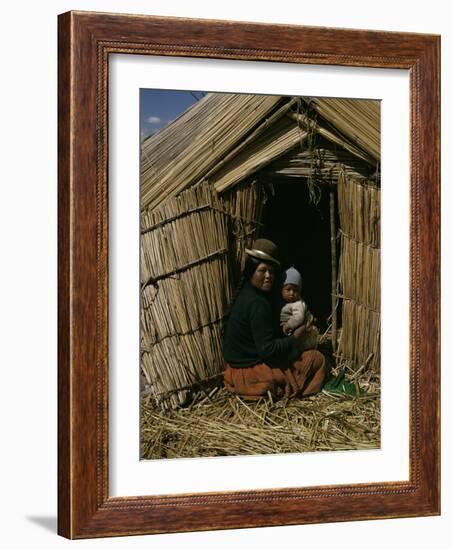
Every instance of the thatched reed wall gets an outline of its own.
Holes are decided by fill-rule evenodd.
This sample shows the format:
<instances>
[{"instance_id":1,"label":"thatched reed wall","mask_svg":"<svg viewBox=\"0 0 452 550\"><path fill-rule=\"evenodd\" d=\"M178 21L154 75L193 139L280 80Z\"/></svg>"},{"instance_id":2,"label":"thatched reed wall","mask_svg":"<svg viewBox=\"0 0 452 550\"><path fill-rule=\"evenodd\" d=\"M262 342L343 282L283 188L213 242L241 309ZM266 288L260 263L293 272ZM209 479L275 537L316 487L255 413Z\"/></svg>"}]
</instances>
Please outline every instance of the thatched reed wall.
<instances>
[{"instance_id":1,"label":"thatched reed wall","mask_svg":"<svg viewBox=\"0 0 452 550\"><path fill-rule=\"evenodd\" d=\"M374 185L369 185L365 182L355 180L342 174L338 183L338 203L340 220L341 248L339 271L339 295L342 300L342 329L337 352L340 359L344 360L350 369L355 372L364 366L374 372L379 369L380 361L380 189Z\"/></svg>"},{"instance_id":2,"label":"thatched reed wall","mask_svg":"<svg viewBox=\"0 0 452 550\"><path fill-rule=\"evenodd\" d=\"M253 241L260 236L262 215L266 200L266 193L264 188L257 180L253 179L242 182L226 193L221 196L225 210L229 213L231 222L230 229L230 262L234 288L237 283L245 261L245 248L250 248Z\"/></svg>"},{"instance_id":3,"label":"thatched reed wall","mask_svg":"<svg viewBox=\"0 0 452 550\"><path fill-rule=\"evenodd\" d=\"M190 387L197 382L210 378L222 370L221 331L221 319L230 298L231 286L228 257L228 217L216 195L206 186L199 186L188 190L177 197L166 202L161 208L142 212L141 261L142 294L141 313L142 337L142 368L154 394L163 406L176 406L185 402Z\"/></svg>"}]
</instances>

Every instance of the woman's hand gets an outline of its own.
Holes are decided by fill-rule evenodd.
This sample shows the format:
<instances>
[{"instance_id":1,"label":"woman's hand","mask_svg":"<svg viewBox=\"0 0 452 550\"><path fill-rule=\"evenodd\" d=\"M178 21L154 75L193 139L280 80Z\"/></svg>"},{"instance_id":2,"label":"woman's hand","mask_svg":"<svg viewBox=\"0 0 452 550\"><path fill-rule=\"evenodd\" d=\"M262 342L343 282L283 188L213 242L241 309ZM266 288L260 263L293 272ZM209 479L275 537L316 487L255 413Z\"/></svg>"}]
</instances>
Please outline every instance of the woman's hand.
<instances>
[{"instance_id":1,"label":"woman's hand","mask_svg":"<svg viewBox=\"0 0 452 550\"><path fill-rule=\"evenodd\" d=\"M289 323L287 322L282 325L282 330L285 335L288 335L290 331Z\"/></svg>"}]
</instances>

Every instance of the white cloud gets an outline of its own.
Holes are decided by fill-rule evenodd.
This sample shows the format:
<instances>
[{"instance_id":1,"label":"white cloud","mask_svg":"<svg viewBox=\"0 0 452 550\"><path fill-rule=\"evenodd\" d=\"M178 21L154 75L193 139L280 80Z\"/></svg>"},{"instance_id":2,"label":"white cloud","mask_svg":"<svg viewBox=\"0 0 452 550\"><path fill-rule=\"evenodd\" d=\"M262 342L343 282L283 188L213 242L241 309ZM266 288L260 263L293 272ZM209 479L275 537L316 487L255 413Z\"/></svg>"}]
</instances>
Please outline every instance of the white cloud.
<instances>
[{"instance_id":1,"label":"white cloud","mask_svg":"<svg viewBox=\"0 0 452 550\"><path fill-rule=\"evenodd\" d=\"M155 116L151 116L146 119L147 124L148 123L153 124L157 124L161 122L161 119L159 117Z\"/></svg>"}]
</instances>

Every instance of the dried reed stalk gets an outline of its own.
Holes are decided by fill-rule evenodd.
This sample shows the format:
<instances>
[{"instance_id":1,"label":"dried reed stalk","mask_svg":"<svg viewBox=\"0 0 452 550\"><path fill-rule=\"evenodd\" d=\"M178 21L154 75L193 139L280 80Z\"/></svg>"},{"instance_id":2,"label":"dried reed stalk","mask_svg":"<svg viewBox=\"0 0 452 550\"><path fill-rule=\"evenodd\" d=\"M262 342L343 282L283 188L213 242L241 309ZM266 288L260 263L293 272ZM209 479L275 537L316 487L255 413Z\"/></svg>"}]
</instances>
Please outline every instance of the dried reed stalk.
<instances>
[{"instance_id":1,"label":"dried reed stalk","mask_svg":"<svg viewBox=\"0 0 452 550\"><path fill-rule=\"evenodd\" d=\"M227 248L227 238L226 217L222 209L222 203L214 192L206 185L201 185L190 189L163 204L161 208L144 211L142 215L141 263L142 267L141 281L145 282L151 277L155 278L183 267L193 261L207 256L217 251Z\"/></svg>"},{"instance_id":2,"label":"dried reed stalk","mask_svg":"<svg viewBox=\"0 0 452 550\"><path fill-rule=\"evenodd\" d=\"M353 399L346 396L336 396L321 394L308 398L274 402L264 397L257 403L246 402L226 392L224 388L215 388L209 393L199 394L199 400L187 408L164 412L160 411L150 399L146 398L142 403L141 428L141 458L148 459L213 456L249 455L341 450L376 449L380 447L380 402L379 393L371 389L363 398Z\"/></svg>"},{"instance_id":3,"label":"dried reed stalk","mask_svg":"<svg viewBox=\"0 0 452 550\"><path fill-rule=\"evenodd\" d=\"M344 174L342 174L338 182L338 200L340 207L339 211L341 228L342 232L351 239L376 248L380 248L380 190L375 183L370 183L361 181Z\"/></svg>"},{"instance_id":4,"label":"dried reed stalk","mask_svg":"<svg viewBox=\"0 0 452 550\"><path fill-rule=\"evenodd\" d=\"M380 159L380 139L381 135L380 126L380 102L376 100L366 100L330 98L310 98L309 105L315 109L326 120L349 139L358 145L376 160Z\"/></svg>"},{"instance_id":5,"label":"dried reed stalk","mask_svg":"<svg viewBox=\"0 0 452 550\"><path fill-rule=\"evenodd\" d=\"M246 180L235 186L232 190L221 195L225 210L229 212L231 217L231 223L230 260L234 287L237 283L244 265L245 257L245 248L249 248L254 240L259 237L261 226L261 221L266 199L265 187L256 180Z\"/></svg>"},{"instance_id":6,"label":"dried reed stalk","mask_svg":"<svg viewBox=\"0 0 452 550\"><path fill-rule=\"evenodd\" d=\"M299 179L312 177L313 171L318 183L337 184L340 175L344 170L351 176L368 178L374 174L376 168L338 145L333 148L332 143L317 135L314 151L309 148L300 149L295 148L282 157L273 162L264 172L270 177L286 178L288 183L298 183Z\"/></svg>"},{"instance_id":7,"label":"dried reed stalk","mask_svg":"<svg viewBox=\"0 0 452 550\"><path fill-rule=\"evenodd\" d=\"M336 230L336 209L334 192L330 189L329 194L330 218L330 236L331 258L331 315L332 349L335 353L337 344L337 297L334 295L337 287L337 253Z\"/></svg>"},{"instance_id":8,"label":"dried reed stalk","mask_svg":"<svg viewBox=\"0 0 452 550\"><path fill-rule=\"evenodd\" d=\"M142 219L141 261L142 297L141 317L142 337L142 370L156 397L163 406L178 406L186 401L188 390L176 391L220 372L223 367L221 343L221 321L231 295L231 282L228 255L229 216L215 192L206 185L198 185L165 202L161 208L143 212Z\"/></svg>"},{"instance_id":9,"label":"dried reed stalk","mask_svg":"<svg viewBox=\"0 0 452 550\"><path fill-rule=\"evenodd\" d=\"M378 163L372 156L358 146L357 146L355 141L339 134L325 122L315 122L308 118L307 119L305 114L289 113L287 117L295 121L296 121L299 126L314 134L317 134L334 144L338 145L348 151L354 156L374 166Z\"/></svg>"},{"instance_id":10,"label":"dried reed stalk","mask_svg":"<svg viewBox=\"0 0 452 550\"><path fill-rule=\"evenodd\" d=\"M228 155L227 155L208 172L205 174L204 179L208 181L212 174L217 172L221 169L235 157L251 144L256 142L257 139L270 127L278 121L298 102L298 98L290 98L285 103L283 98L282 101L282 106L277 109L272 115L262 121L260 125L258 125L256 129L235 147L231 151Z\"/></svg>"},{"instance_id":11,"label":"dried reed stalk","mask_svg":"<svg viewBox=\"0 0 452 550\"><path fill-rule=\"evenodd\" d=\"M349 369L352 373L356 372L364 364L371 370L375 372L379 372L380 362L380 314L352 301L354 300L344 299L342 305L342 330L338 345L337 356L342 360L350 361ZM371 354L370 361L368 359Z\"/></svg>"},{"instance_id":12,"label":"dried reed stalk","mask_svg":"<svg viewBox=\"0 0 452 550\"><path fill-rule=\"evenodd\" d=\"M160 408L171 408L184 405L191 394L190 389L194 384L199 383L214 376L223 371L222 350L222 333L221 324L217 322L184 335L175 334L155 343L150 350L142 353L142 369L149 384L153 395Z\"/></svg>"},{"instance_id":13,"label":"dried reed stalk","mask_svg":"<svg viewBox=\"0 0 452 550\"><path fill-rule=\"evenodd\" d=\"M153 344L169 336L187 334L207 325L221 320L230 298L231 293L227 257L224 255L202 263L181 273L176 277L168 277L159 281L157 285L149 285L143 289L141 315L143 345L149 347Z\"/></svg>"},{"instance_id":14,"label":"dried reed stalk","mask_svg":"<svg viewBox=\"0 0 452 550\"><path fill-rule=\"evenodd\" d=\"M300 131L299 126L286 118L276 122L273 126L269 127L264 134L254 141L253 141L222 168L209 177L209 181L213 184L216 191L222 193L225 191L269 164L276 159L303 142L307 137L307 131Z\"/></svg>"},{"instance_id":15,"label":"dried reed stalk","mask_svg":"<svg viewBox=\"0 0 452 550\"><path fill-rule=\"evenodd\" d=\"M370 370L378 371L380 362L380 211L380 190L373 185L367 185L341 174L338 185L338 199L341 228L341 252L339 276L340 297L343 301L342 306L342 330L337 352L338 357L350 363L350 369L354 372L365 364Z\"/></svg>"},{"instance_id":16,"label":"dried reed stalk","mask_svg":"<svg viewBox=\"0 0 452 550\"><path fill-rule=\"evenodd\" d=\"M141 196L142 208L154 208L160 204L163 196L170 198L203 179L206 174L213 168L239 143L246 137L281 105L281 96L262 96L247 94L216 94L206 96L165 129L143 143L141 159ZM288 100L283 98L284 104Z\"/></svg>"}]
</instances>

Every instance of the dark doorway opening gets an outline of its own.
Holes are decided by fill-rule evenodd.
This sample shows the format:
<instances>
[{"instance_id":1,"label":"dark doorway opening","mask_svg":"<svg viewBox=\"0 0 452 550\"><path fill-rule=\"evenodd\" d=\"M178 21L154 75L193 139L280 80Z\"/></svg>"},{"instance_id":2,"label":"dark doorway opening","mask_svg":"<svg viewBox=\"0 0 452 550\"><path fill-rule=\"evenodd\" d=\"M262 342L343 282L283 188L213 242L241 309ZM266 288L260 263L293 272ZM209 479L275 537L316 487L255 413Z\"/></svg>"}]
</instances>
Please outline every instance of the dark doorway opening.
<instances>
[{"instance_id":1,"label":"dark doorway opening","mask_svg":"<svg viewBox=\"0 0 452 550\"><path fill-rule=\"evenodd\" d=\"M321 332L325 331L328 326L328 319L331 314L331 254L329 190L323 190L318 204L314 205L310 202L308 185L301 179L295 183L279 183L274 185L274 193L270 193L264 211L262 237L269 238L277 244L280 252L281 260L281 272L293 265L302 275L302 289L301 294L308 307L317 320L316 324ZM277 281L280 289L281 281ZM335 226L338 227L338 219Z\"/></svg>"}]
</instances>

